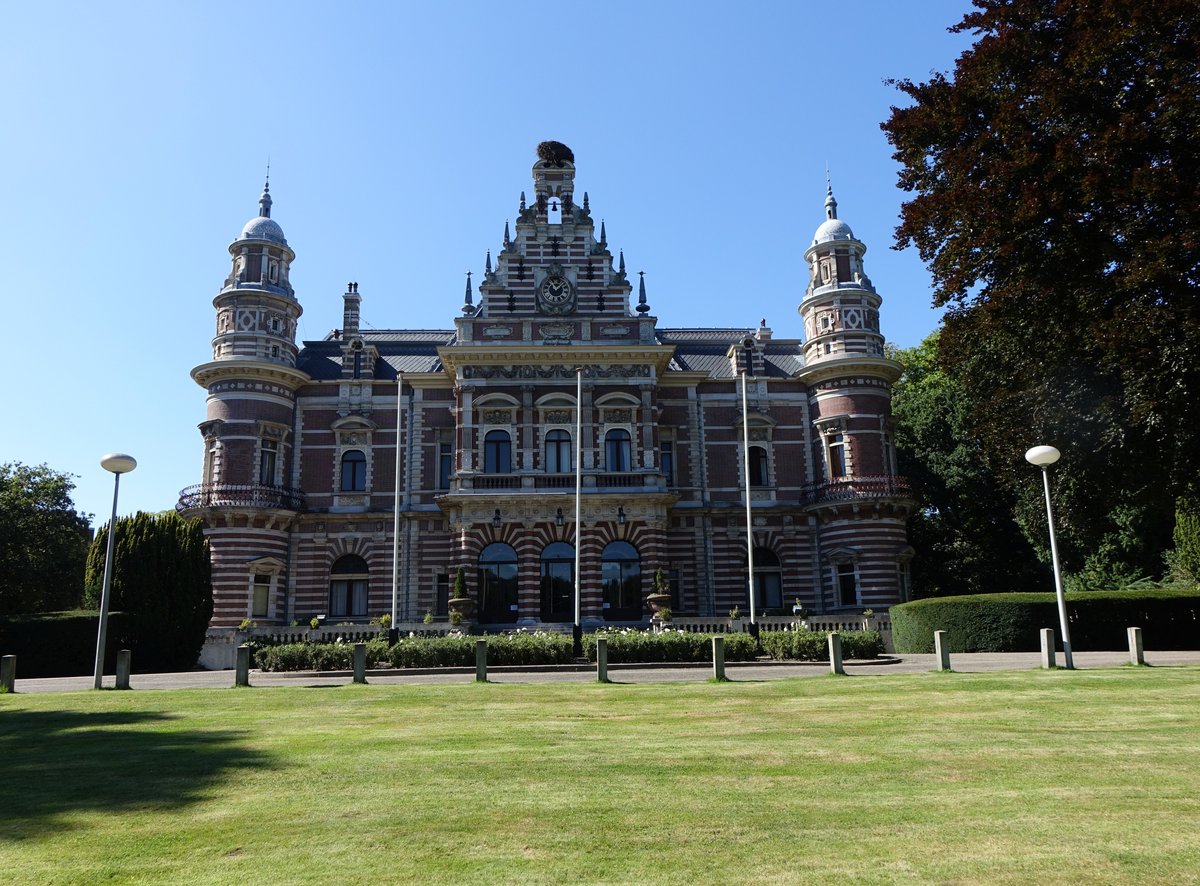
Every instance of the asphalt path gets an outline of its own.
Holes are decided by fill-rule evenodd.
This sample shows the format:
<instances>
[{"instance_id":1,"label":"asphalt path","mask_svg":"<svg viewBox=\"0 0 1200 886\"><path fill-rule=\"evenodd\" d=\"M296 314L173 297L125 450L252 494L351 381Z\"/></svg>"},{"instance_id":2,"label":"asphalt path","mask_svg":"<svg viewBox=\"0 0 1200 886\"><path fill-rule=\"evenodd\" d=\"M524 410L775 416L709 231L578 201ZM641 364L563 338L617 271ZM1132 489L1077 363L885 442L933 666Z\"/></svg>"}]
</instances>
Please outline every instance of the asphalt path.
<instances>
[{"instance_id":1,"label":"asphalt path","mask_svg":"<svg viewBox=\"0 0 1200 886\"><path fill-rule=\"evenodd\" d=\"M712 665L611 665L608 677L614 683L702 682L712 677ZM553 666L545 667L493 667L488 670L488 681L496 683L582 683L596 680L595 666ZM132 690L224 688L234 684L234 671L195 671L165 674L133 674L129 682ZM828 663L729 662L726 666L726 678L736 681L756 681L821 676L830 672ZM963 653L951 655L951 668L958 673L974 673L1039 669L1040 653L1028 653ZM474 682L475 668L368 670L367 683L409 685ZM880 676L935 672L937 663L935 655L904 655L869 661L846 661L845 670L849 676ZM351 683L350 672L304 672L272 673L253 670L250 675L251 686L330 686ZM19 693L91 691L94 680L92 675L60 678L16 679L15 691ZM1120 667L1129 663L1128 651L1112 652L1075 652L1073 658L1077 669ZM1146 664L1157 667L1200 666L1200 651L1145 652ZM103 681L106 688L114 687L114 677L108 674Z\"/></svg>"}]
</instances>

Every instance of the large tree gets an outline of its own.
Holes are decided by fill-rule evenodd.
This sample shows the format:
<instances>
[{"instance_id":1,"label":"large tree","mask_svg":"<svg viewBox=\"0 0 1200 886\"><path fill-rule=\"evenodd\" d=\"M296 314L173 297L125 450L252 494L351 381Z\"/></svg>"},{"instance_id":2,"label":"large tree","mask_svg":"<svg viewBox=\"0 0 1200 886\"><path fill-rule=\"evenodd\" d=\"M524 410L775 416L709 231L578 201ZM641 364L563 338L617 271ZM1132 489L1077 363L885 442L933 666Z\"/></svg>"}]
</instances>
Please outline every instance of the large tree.
<instances>
[{"instance_id":1,"label":"large tree","mask_svg":"<svg viewBox=\"0 0 1200 886\"><path fill-rule=\"evenodd\" d=\"M70 475L55 471L44 465L28 466L18 463L0 464L0 614L45 612L74 607L79 603L83 588L84 565L90 533L88 516L76 511L71 496L74 485Z\"/></svg>"},{"instance_id":2,"label":"large tree","mask_svg":"<svg viewBox=\"0 0 1200 886\"><path fill-rule=\"evenodd\" d=\"M204 641L213 606L209 549L199 520L186 521L172 511L159 514L140 513L117 521L110 610L125 612L131 635L119 639L131 648L135 669L146 671L186 670L194 666ZM98 607L110 527L106 525L98 532L87 557L86 602Z\"/></svg>"},{"instance_id":3,"label":"large tree","mask_svg":"<svg viewBox=\"0 0 1200 886\"><path fill-rule=\"evenodd\" d=\"M1014 496L999 484L981 453L982 448L971 422L971 403L955 380L936 364L939 333L934 332L915 348L898 350L889 354L903 365L905 371L893 389L892 410L896 422L895 437L901 472L912 480L920 504L909 523L909 538L916 552L912 567L912 592L919 597L1042 589L1052 573L1038 563L1036 554L1014 519Z\"/></svg>"},{"instance_id":4,"label":"large tree","mask_svg":"<svg viewBox=\"0 0 1200 886\"><path fill-rule=\"evenodd\" d=\"M976 9L950 30L978 36L949 75L935 74L927 83L897 82L912 102L882 124L902 166L899 184L915 196L904 204L897 246L916 245L935 278L935 303L948 307L938 358L976 406L972 418L986 457L1002 484L1022 497L1017 509L1031 538L1045 537L1036 478L1021 457L1030 444L1054 443L1065 455L1055 474L1067 567L1096 581L1158 571L1170 541L1175 499L1200 472L1200 143L1200 8L1194 0L1062 0L975 0Z\"/></svg>"}]
</instances>

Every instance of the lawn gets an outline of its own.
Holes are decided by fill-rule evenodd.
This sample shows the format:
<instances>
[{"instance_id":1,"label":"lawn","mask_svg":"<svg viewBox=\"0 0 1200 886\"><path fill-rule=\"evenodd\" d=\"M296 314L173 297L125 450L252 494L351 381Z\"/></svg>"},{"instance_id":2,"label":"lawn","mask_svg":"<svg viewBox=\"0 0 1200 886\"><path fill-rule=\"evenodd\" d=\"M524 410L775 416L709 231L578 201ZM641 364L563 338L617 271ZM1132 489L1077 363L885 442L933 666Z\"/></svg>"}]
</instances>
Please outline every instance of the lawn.
<instances>
[{"instance_id":1,"label":"lawn","mask_svg":"<svg viewBox=\"0 0 1200 886\"><path fill-rule=\"evenodd\" d=\"M1200 668L1107 670L807 678L756 683L361 686L0 695L0 881L36 883L578 883L1198 883L1200 868Z\"/></svg>"}]
</instances>

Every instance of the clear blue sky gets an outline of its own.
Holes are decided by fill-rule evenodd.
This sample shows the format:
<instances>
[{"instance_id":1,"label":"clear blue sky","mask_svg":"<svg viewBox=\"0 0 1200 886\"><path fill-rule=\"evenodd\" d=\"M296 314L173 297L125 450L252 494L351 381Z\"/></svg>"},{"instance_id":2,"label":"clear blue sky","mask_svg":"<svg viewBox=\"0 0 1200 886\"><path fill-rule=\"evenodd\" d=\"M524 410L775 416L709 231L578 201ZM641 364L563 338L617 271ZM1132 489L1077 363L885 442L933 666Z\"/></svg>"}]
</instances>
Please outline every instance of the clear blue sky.
<instances>
[{"instance_id":1,"label":"clear blue sky","mask_svg":"<svg viewBox=\"0 0 1200 886\"><path fill-rule=\"evenodd\" d=\"M229 270L228 245L256 210L268 155L275 217L298 255L290 277L302 304L301 335L316 340L338 325L345 282L359 282L365 322L375 327L448 328L461 303L465 270L479 271L515 212L540 140L562 140L576 152L577 189L589 191L593 217L606 219L610 246L624 249L630 271L645 271L650 304L661 325L749 326L764 316L778 337L801 337L796 309L807 279L802 254L821 219L827 162L842 216L867 245L866 270L884 298L883 332L896 345L912 346L936 326L927 272L915 252L890 249L900 203L894 160L878 125L904 97L882 81L948 70L971 37L945 33L968 9L968 2L641 2L331 3L119 2L7 3L0 32L0 290L10 322L4 354L0 460L40 463L77 475L76 506L104 522L111 506L111 477L97 465L103 452L127 451L141 463L122 483L121 513L171 508L181 488L199 481L205 397L188 372L211 356L212 299Z\"/></svg>"}]
</instances>

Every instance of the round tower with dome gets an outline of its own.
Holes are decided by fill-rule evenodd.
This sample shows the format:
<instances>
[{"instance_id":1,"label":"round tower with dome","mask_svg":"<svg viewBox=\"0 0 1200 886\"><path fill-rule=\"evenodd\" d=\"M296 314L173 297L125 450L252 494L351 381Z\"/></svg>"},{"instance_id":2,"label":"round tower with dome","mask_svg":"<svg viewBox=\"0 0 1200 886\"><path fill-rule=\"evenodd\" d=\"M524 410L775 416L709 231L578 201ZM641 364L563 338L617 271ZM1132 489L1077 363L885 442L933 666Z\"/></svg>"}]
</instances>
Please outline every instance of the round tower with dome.
<instances>
[{"instance_id":1,"label":"round tower with dome","mask_svg":"<svg viewBox=\"0 0 1200 886\"><path fill-rule=\"evenodd\" d=\"M897 474L890 409L891 387L901 375L901 365L885 356L879 318L882 300L863 268L866 246L856 238L847 222L840 219L831 186L826 186L825 215L804 255L811 274L799 311L804 325L804 366L796 376L808 386L813 446L814 488L807 508L816 521L822 555L822 591L829 606L883 606L908 598L908 562L913 552L906 541L906 521L913 505L909 483Z\"/></svg>"},{"instance_id":2,"label":"round tower with dome","mask_svg":"<svg viewBox=\"0 0 1200 886\"><path fill-rule=\"evenodd\" d=\"M296 392L310 377L297 367L296 326L302 310L288 278L295 256L280 226L271 216L272 199L267 182L259 199L259 215L249 220L229 248L233 268L212 303L216 311L216 330L212 342L212 359L192 369L192 378L207 391L207 416L199 427L204 440L203 482L182 491L179 508L186 516L203 518L212 549L213 582L216 605L212 624L235 624L256 613L266 618L278 605L284 590L289 525L304 504L292 468L293 429ZM248 599L253 600L248 612L242 603L236 611L222 611L223 601Z\"/></svg>"}]
</instances>

